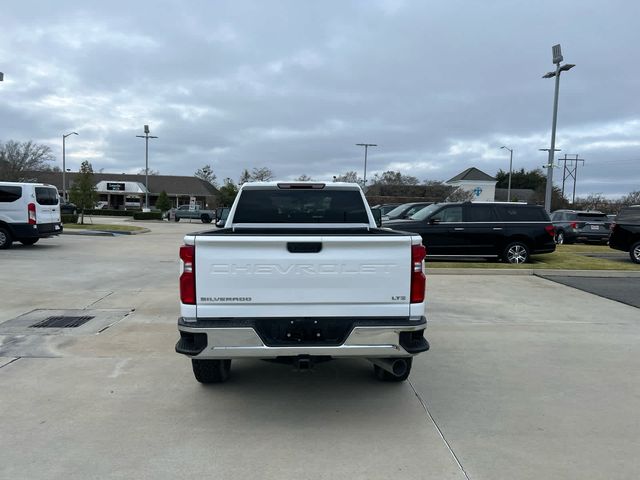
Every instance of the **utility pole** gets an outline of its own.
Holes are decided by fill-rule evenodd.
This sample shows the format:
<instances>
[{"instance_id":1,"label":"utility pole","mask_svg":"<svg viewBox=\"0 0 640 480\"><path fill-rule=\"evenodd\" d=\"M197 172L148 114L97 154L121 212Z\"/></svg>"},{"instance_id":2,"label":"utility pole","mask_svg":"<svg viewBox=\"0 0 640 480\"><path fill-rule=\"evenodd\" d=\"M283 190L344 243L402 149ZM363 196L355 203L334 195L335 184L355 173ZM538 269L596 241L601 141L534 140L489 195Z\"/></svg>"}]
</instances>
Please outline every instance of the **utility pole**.
<instances>
[{"instance_id":1,"label":"utility pole","mask_svg":"<svg viewBox=\"0 0 640 480\"><path fill-rule=\"evenodd\" d=\"M365 154L364 155L364 175L363 179L364 183L364 188L366 188L366 184L367 162L367 157L368 147L375 147L379 146L377 144L363 143L359 143L355 145L358 146L363 146Z\"/></svg>"},{"instance_id":2,"label":"utility pole","mask_svg":"<svg viewBox=\"0 0 640 480\"><path fill-rule=\"evenodd\" d=\"M575 204L575 194L577 179L577 172L579 161L584 165L584 159L579 158L579 154L571 154L576 156L571 160L566 153L563 160L563 173L562 194L564 198L565 184L566 179L573 178L573 185L572 204Z\"/></svg>"},{"instance_id":3,"label":"utility pole","mask_svg":"<svg viewBox=\"0 0 640 480\"><path fill-rule=\"evenodd\" d=\"M549 214L551 211L551 204L553 185L553 172L557 118L559 87L561 72L569 70L575 66L574 64L567 64L560 66L563 59L560 44L552 46L553 62L556 66L555 71L546 73L542 78L551 78L555 77L555 85L551 137L551 141L547 166L547 180L545 196L545 208Z\"/></svg>"},{"instance_id":4,"label":"utility pole","mask_svg":"<svg viewBox=\"0 0 640 480\"><path fill-rule=\"evenodd\" d=\"M63 142L63 151L62 158L63 156L62 179L62 183L63 199L65 202L68 201L66 182L66 137L73 135L78 135L78 132L71 132L67 134L63 134L62 138Z\"/></svg>"},{"instance_id":5,"label":"utility pole","mask_svg":"<svg viewBox=\"0 0 640 480\"><path fill-rule=\"evenodd\" d=\"M510 164L509 168L508 187L507 202L511 202L511 189L512 171L513 151L514 150L510 148L502 145L501 149L505 149L509 151L510 153Z\"/></svg>"},{"instance_id":6,"label":"utility pole","mask_svg":"<svg viewBox=\"0 0 640 480\"><path fill-rule=\"evenodd\" d=\"M149 212L148 192L149 194L148 181L148 140L158 138L157 136L153 136L149 135L150 130L148 125L144 125L144 131L145 135L137 135L136 137L145 139L145 199L145 210Z\"/></svg>"}]
</instances>

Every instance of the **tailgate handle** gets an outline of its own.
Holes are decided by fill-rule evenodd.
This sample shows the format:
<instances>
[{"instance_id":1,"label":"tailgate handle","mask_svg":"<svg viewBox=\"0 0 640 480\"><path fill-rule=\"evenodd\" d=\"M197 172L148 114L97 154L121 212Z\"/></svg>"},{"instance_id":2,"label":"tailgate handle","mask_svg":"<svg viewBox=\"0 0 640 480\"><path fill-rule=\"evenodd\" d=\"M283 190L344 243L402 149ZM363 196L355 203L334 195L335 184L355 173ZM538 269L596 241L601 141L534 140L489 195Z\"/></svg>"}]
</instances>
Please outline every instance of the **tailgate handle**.
<instances>
[{"instance_id":1,"label":"tailgate handle","mask_svg":"<svg viewBox=\"0 0 640 480\"><path fill-rule=\"evenodd\" d=\"M287 242L287 250L291 253L319 253L322 249L322 242Z\"/></svg>"}]
</instances>

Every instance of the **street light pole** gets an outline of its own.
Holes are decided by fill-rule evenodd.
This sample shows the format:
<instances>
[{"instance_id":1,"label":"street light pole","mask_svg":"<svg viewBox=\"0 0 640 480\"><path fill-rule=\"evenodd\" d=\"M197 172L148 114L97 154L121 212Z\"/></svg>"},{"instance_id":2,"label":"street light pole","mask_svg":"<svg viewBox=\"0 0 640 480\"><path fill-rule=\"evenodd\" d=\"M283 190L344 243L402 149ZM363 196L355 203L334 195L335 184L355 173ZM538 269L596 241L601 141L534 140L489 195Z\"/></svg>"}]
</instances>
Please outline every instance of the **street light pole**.
<instances>
[{"instance_id":1,"label":"street light pole","mask_svg":"<svg viewBox=\"0 0 640 480\"><path fill-rule=\"evenodd\" d=\"M514 150L502 145L501 149L507 149L510 153L510 164L509 171L508 184L508 188L507 201L510 202L511 200L511 191L512 171L512 167L513 151Z\"/></svg>"},{"instance_id":2,"label":"street light pole","mask_svg":"<svg viewBox=\"0 0 640 480\"><path fill-rule=\"evenodd\" d=\"M149 135L150 131L148 125L144 125L144 131L145 135L137 135L136 137L145 139L145 199L145 209L147 210L149 209L148 194L149 191L148 186L148 142L149 138L155 139L159 137Z\"/></svg>"},{"instance_id":3,"label":"street light pole","mask_svg":"<svg viewBox=\"0 0 640 480\"><path fill-rule=\"evenodd\" d=\"M545 195L545 208L549 214L551 211L551 204L553 185L553 169L555 148L555 144L559 90L560 76L562 71L567 71L574 67L574 64L567 64L560 66L563 59L560 43L552 47L553 58L553 62L556 66L555 72L547 72L542 78L550 78L555 77L555 86L551 138L551 142L547 166L547 181Z\"/></svg>"},{"instance_id":4,"label":"street light pole","mask_svg":"<svg viewBox=\"0 0 640 480\"><path fill-rule=\"evenodd\" d=\"M62 183L63 199L65 202L68 200L66 188L66 138L71 135L78 135L78 132L71 132L67 134L63 134L62 138L63 142L63 149L62 156L63 160L62 175Z\"/></svg>"},{"instance_id":5,"label":"street light pole","mask_svg":"<svg viewBox=\"0 0 640 480\"><path fill-rule=\"evenodd\" d=\"M366 189L366 181L367 163L367 159L368 147L376 147L379 145L375 144L363 143L359 143L355 145L358 146L363 146L364 148L365 155L364 156L364 176L363 178L364 186Z\"/></svg>"}]
</instances>

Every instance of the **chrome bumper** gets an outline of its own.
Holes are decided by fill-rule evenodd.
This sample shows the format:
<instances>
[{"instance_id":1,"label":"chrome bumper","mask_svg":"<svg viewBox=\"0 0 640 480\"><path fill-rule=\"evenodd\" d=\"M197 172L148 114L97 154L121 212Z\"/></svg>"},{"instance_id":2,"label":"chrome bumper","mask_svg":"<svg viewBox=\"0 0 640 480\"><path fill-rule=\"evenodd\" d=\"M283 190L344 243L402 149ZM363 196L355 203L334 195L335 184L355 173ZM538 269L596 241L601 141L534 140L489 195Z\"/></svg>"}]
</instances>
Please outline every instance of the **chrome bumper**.
<instances>
[{"instance_id":1,"label":"chrome bumper","mask_svg":"<svg viewBox=\"0 0 640 480\"><path fill-rule=\"evenodd\" d=\"M269 346L264 343L253 327L209 327L188 326L183 323L178 325L182 337L176 346L176 351L192 358L205 359L259 358L270 358L305 355L315 356L380 358L385 357L405 357L429 350L428 342L419 335L423 343L418 349L406 349L402 344L400 334L407 332L420 332L426 328L426 319L412 325L374 326L355 326L349 334L343 344L330 346L323 345ZM204 346L199 353L188 345L187 339L193 343L196 334ZM206 346L204 339L206 334Z\"/></svg>"}]
</instances>

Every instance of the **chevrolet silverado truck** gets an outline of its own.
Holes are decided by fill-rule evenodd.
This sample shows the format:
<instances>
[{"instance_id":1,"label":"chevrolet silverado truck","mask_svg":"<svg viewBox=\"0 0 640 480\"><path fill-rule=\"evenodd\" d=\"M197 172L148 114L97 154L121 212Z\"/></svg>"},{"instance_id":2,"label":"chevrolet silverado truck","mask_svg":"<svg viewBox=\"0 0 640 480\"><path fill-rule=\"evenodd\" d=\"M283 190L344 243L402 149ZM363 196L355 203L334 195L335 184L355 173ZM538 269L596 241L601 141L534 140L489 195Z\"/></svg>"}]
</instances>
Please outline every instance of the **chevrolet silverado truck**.
<instances>
[{"instance_id":1,"label":"chevrolet silverado truck","mask_svg":"<svg viewBox=\"0 0 640 480\"><path fill-rule=\"evenodd\" d=\"M195 378L202 383L219 383L229 379L231 359L253 358L293 363L299 369L311 368L315 362L334 358L357 357L369 360L378 379L392 382L405 381L409 376L413 356L430 348L424 334L426 325L424 258L426 253L420 235L379 228L359 185L346 183L312 183L257 182L243 184L232 206L224 228L185 235L180 251L180 316L178 320L179 339L175 351L190 357Z\"/></svg>"}]
</instances>

